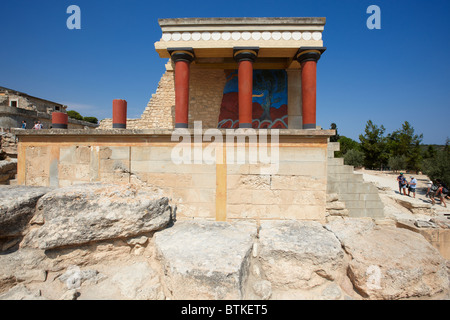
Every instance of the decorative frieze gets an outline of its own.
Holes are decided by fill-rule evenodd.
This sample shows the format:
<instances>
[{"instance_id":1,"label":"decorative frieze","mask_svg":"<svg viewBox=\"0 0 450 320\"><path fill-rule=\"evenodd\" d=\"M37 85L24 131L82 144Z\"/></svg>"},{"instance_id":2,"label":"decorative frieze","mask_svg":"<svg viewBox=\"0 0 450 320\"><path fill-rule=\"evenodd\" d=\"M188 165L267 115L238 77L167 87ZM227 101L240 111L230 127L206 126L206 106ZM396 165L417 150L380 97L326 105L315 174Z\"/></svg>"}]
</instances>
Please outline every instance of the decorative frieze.
<instances>
[{"instance_id":1,"label":"decorative frieze","mask_svg":"<svg viewBox=\"0 0 450 320\"><path fill-rule=\"evenodd\" d=\"M172 41L176 42L191 41L247 41L252 40L256 41L283 40L287 41L291 40L298 41L302 40L309 41L322 41L322 32L316 31L307 31L303 32L295 31L252 31L254 32L246 31L225 31L221 32L213 31L204 31L202 32L164 32L161 39L162 42L168 42Z\"/></svg>"}]
</instances>

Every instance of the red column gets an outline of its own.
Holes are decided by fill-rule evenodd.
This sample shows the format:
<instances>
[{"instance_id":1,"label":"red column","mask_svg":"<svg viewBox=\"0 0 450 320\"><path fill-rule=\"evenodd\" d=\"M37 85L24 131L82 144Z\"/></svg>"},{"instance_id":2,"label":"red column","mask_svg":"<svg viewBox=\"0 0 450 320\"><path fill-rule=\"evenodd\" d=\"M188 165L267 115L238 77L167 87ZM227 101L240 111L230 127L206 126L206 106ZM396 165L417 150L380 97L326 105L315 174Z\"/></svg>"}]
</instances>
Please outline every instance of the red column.
<instances>
[{"instance_id":1,"label":"red column","mask_svg":"<svg viewBox=\"0 0 450 320\"><path fill-rule=\"evenodd\" d=\"M127 115L127 100L116 99L114 100L113 101L113 128L124 129L126 129Z\"/></svg>"},{"instance_id":2,"label":"red column","mask_svg":"<svg viewBox=\"0 0 450 320\"><path fill-rule=\"evenodd\" d=\"M55 129L67 129L68 127L68 115L65 113L57 112L53 112L52 115L52 128Z\"/></svg>"},{"instance_id":3,"label":"red column","mask_svg":"<svg viewBox=\"0 0 450 320\"><path fill-rule=\"evenodd\" d=\"M192 48L168 48L172 60L175 64L175 128L188 128L189 118L189 88L190 68L190 64L195 58L194 53Z\"/></svg>"},{"instance_id":4,"label":"red column","mask_svg":"<svg viewBox=\"0 0 450 320\"><path fill-rule=\"evenodd\" d=\"M302 106L303 128L306 129L316 129L316 77L317 61L306 61L301 64L302 68L301 79L302 77Z\"/></svg>"},{"instance_id":5,"label":"red column","mask_svg":"<svg viewBox=\"0 0 450 320\"><path fill-rule=\"evenodd\" d=\"M238 91L239 113L239 128L252 128L252 113L253 75L253 64L257 57L259 51L259 47L235 47L233 52L234 58L238 63Z\"/></svg>"},{"instance_id":6,"label":"red column","mask_svg":"<svg viewBox=\"0 0 450 320\"><path fill-rule=\"evenodd\" d=\"M189 87L190 67L190 63L184 60L180 60L175 63L175 118L176 128L188 128L189 101Z\"/></svg>"},{"instance_id":7,"label":"red column","mask_svg":"<svg viewBox=\"0 0 450 320\"><path fill-rule=\"evenodd\" d=\"M238 80L239 114L239 128L252 128L252 103L253 81L253 63L250 61L239 61L238 76Z\"/></svg>"},{"instance_id":8,"label":"red column","mask_svg":"<svg viewBox=\"0 0 450 320\"><path fill-rule=\"evenodd\" d=\"M326 48L322 47L305 47L299 49L296 58L301 65L302 93L302 107L303 129L316 129L316 93L317 81L316 77L317 71L317 62Z\"/></svg>"}]
</instances>

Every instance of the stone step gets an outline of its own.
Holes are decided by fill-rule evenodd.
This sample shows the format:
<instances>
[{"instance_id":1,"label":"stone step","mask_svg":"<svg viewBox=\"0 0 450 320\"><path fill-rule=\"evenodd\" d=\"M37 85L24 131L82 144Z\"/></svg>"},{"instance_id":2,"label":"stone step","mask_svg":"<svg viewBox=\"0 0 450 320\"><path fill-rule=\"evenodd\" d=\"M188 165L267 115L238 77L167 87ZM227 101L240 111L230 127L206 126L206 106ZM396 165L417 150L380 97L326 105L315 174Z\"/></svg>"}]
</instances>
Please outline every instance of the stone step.
<instances>
[{"instance_id":1,"label":"stone step","mask_svg":"<svg viewBox=\"0 0 450 320\"><path fill-rule=\"evenodd\" d=\"M354 182L328 181L327 189L328 193L347 194L378 194L378 191L376 187L368 183Z\"/></svg>"},{"instance_id":2,"label":"stone step","mask_svg":"<svg viewBox=\"0 0 450 320\"><path fill-rule=\"evenodd\" d=\"M365 193L355 193L353 194L347 193L345 194L340 194L339 196L339 200L344 201L361 201L359 200L366 201L381 201L381 200L378 193L367 194Z\"/></svg>"},{"instance_id":3,"label":"stone step","mask_svg":"<svg viewBox=\"0 0 450 320\"><path fill-rule=\"evenodd\" d=\"M327 170L329 174L348 173L352 173L354 172L354 168L352 166L342 165L329 165L327 169L329 170Z\"/></svg>"},{"instance_id":4,"label":"stone step","mask_svg":"<svg viewBox=\"0 0 450 320\"><path fill-rule=\"evenodd\" d=\"M384 216L384 209L382 208L348 208L350 218L351 217L356 217L354 218L364 217L379 218L383 218Z\"/></svg>"},{"instance_id":5,"label":"stone step","mask_svg":"<svg viewBox=\"0 0 450 320\"><path fill-rule=\"evenodd\" d=\"M345 173L328 173L328 175L329 181L342 182L359 182L363 183L364 182L363 177L361 174Z\"/></svg>"},{"instance_id":6,"label":"stone step","mask_svg":"<svg viewBox=\"0 0 450 320\"><path fill-rule=\"evenodd\" d=\"M17 179L12 179L10 180L9 181L9 185L14 186L18 185L17 184Z\"/></svg>"},{"instance_id":7,"label":"stone step","mask_svg":"<svg viewBox=\"0 0 450 320\"><path fill-rule=\"evenodd\" d=\"M329 158L328 161L328 165L331 166L340 166L344 165L344 159L342 158Z\"/></svg>"},{"instance_id":8,"label":"stone step","mask_svg":"<svg viewBox=\"0 0 450 320\"><path fill-rule=\"evenodd\" d=\"M340 143L338 142L328 142L328 146L327 144L328 151L340 151Z\"/></svg>"}]
</instances>

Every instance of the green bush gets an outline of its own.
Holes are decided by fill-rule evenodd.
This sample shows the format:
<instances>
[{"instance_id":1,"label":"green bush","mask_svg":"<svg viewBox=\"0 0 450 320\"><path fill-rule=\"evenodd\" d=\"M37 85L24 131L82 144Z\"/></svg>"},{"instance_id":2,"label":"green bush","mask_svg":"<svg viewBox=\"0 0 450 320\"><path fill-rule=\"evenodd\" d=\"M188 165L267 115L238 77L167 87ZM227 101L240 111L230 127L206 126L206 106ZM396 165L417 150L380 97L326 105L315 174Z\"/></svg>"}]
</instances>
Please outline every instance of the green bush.
<instances>
[{"instance_id":1,"label":"green bush","mask_svg":"<svg viewBox=\"0 0 450 320\"><path fill-rule=\"evenodd\" d=\"M396 171L405 170L407 167L407 160L406 156L402 156L391 156L388 161L388 166L389 166L391 170Z\"/></svg>"},{"instance_id":2,"label":"green bush","mask_svg":"<svg viewBox=\"0 0 450 320\"><path fill-rule=\"evenodd\" d=\"M352 149L348 151L347 151L345 155L344 156L344 164L353 166L354 167L362 167L364 163L364 154L363 152L356 149Z\"/></svg>"},{"instance_id":3,"label":"green bush","mask_svg":"<svg viewBox=\"0 0 450 320\"><path fill-rule=\"evenodd\" d=\"M83 117L78 112L73 110L68 110L70 111L67 111L68 116L71 118L78 120L83 120Z\"/></svg>"},{"instance_id":4,"label":"green bush","mask_svg":"<svg viewBox=\"0 0 450 320\"><path fill-rule=\"evenodd\" d=\"M434 158L425 159L423 162L423 172L432 180L441 179L448 187L450 184L450 152L444 149L444 150L438 152Z\"/></svg>"},{"instance_id":5,"label":"green bush","mask_svg":"<svg viewBox=\"0 0 450 320\"><path fill-rule=\"evenodd\" d=\"M83 117L83 119L84 121L96 124L98 124L98 119L95 117Z\"/></svg>"}]
</instances>

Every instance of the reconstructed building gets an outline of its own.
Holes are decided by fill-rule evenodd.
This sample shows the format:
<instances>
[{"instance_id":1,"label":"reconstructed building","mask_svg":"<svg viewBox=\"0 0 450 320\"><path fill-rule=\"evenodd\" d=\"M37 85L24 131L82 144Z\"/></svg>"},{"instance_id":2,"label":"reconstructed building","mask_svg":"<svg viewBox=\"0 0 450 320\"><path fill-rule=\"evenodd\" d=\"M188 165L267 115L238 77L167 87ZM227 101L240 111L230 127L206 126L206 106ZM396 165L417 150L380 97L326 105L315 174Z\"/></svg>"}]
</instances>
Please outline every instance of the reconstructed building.
<instances>
[{"instance_id":1,"label":"reconstructed building","mask_svg":"<svg viewBox=\"0 0 450 320\"><path fill-rule=\"evenodd\" d=\"M316 70L317 62L325 50L322 39L326 18L190 18L186 19L164 19L158 20L162 30L161 40L154 44L160 58L170 58L157 89L140 119L128 119L127 126L135 129L158 128L193 127L193 121L202 121L204 128L233 128L242 127L265 128L287 128L291 129L316 128L315 110L316 78ZM111 128L111 119L102 122L101 128Z\"/></svg>"},{"instance_id":2,"label":"reconstructed building","mask_svg":"<svg viewBox=\"0 0 450 320\"><path fill-rule=\"evenodd\" d=\"M186 19L163 19L159 21L162 31L161 39L155 43L155 48L161 58L168 59L165 72L156 91L140 119L126 119L126 101L116 99L113 104L113 118L102 122L99 130L88 132L73 130L63 131L20 132L18 152L18 184L60 187L78 183L99 182L129 183L137 181L161 188L177 207L177 219L205 218L223 221L237 219L305 219L323 221L327 214L327 194L338 194L338 198L344 201L349 215L378 217L383 216L383 207L377 193L365 185L361 178L354 175L353 168L343 165L342 159L334 159L334 150L339 147L329 143L329 137L335 134L335 130L322 130L316 123L316 73L318 62L325 51L322 40L325 18L190 18ZM344 212L333 196L333 212Z\"/></svg>"}]
</instances>

